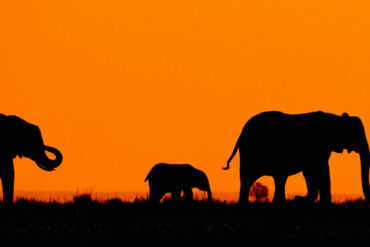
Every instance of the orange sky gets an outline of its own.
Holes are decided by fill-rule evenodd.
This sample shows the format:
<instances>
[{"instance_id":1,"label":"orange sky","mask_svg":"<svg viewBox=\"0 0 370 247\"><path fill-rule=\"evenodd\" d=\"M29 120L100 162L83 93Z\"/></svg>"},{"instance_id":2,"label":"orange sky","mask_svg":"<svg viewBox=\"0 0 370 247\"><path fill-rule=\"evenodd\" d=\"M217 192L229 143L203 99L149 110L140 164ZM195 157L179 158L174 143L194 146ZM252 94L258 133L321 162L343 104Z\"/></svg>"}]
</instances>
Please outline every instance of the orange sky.
<instances>
[{"instance_id":1,"label":"orange sky","mask_svg":"<svg viewBox=\"0 0 370 247\"><path fill-rule=\"evenodd\" d=\"M338 114L345 112L361 117L367 131L370 127L370 1L328 1L296 0L268 1L186 0L135 1L113 0L100 1L92 0L45 0L23 1L0 1L0 104L2 113L17 115L41 128L45 144L59 148L65 157L63 163L55 172L47 173L27 159L15 159L16 178L15 190L42 190L147 191L149 186L144 181L146 174L156 162L189 163L206 172L214 191L239 192L239 159L234 160L229 171L222 170L246 121L260 111L279 110L289 113L300 113L321 110ZM331 163L332 193L361 193L360 164L358 154L332 154ZM287 192L305 191L305 183L299 174L288 179ZM263 179L264 183L273 189L272 179Z\"/></svg>"}]
</instances>

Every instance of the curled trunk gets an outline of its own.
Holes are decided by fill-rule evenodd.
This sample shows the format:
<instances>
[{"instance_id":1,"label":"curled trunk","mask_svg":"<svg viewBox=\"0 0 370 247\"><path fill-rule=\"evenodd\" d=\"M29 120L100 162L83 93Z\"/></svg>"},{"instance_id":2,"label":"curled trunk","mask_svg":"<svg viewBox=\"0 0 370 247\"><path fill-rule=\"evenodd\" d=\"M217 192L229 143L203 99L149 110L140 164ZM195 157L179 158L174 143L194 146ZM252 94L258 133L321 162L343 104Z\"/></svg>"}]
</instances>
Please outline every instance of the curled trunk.
<instances>
[{"instance_id":1,"label":"curled trunk","mask_svg":"<svg viewBox=\"0 0 370 247\"><path fill-rule=\"evenodd\" d=\"M52 147L48 146L44 146L44 151L42 157L37 161L36 162L38 166L42 169L47 171L51 171L53 170L61 164L63 157L60 151ZM53 160L48 158L45 152L45 151L49 152L55 155L55 159Z\"/></svg>"},{"instance_id":2,"label":"curled trunk","mask_svg":"<svg viewBox=\"0 0 370 247\"><path fill-rule=\"evenodd\" d=\"M208 201L212 201L213 200L212 195L210 188L207 190L208 196Z\"/></svg>"},{"instance_id":3,"label":"curled trunk","mask_svg":"<svg viewBox=\"0 0 370 247\"><path fill-rule=\"evenodd\" d=\"M211 191L208 179L207 178L206 190L204 191L207 191L207 197L208 201L212 201L213 200Z\"/></svg>"}]
</instances>

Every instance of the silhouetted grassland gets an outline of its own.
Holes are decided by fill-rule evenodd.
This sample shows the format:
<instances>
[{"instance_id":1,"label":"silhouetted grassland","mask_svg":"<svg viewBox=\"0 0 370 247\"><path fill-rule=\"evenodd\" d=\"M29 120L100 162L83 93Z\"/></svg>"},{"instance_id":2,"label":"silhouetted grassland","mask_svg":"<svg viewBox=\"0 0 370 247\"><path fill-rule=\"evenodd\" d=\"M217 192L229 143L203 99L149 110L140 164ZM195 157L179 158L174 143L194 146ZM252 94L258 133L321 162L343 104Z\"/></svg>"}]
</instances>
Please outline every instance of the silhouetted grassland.
<instances>
[{"instance_id":1,"label":"silhouetted grassland","mask_svg":"<svg viewBox=\"0 0 370 247\"><path fill-rule=\"evenodd\" d=\"M161 205L152 205L146 200L137 200L133 202L126 202L116 199L105 201L97 201L92 199L90 195L86 194L75 197L74 201L69 203L48 203L18 199L11 208L0 203L0 237L4 240L35 240L52 241L56 240L67 241L119 241L126 244L132 240L136 243L149 241L168 240L173 238L187 240L193 239L202 240L234 240L243 239L263 241L294 239L306 239L311 241L317 239L359 239L370 238L370 209L364 201L356 201L323 206L318 203L310 205L300 205L292 201L280 206L267 203L253 203L246 207L235 204L228 204L218 201L210 203L205 201L196 201L190 202L181 200L177 202L166 200Z\"/></svg>"}]
</instances>

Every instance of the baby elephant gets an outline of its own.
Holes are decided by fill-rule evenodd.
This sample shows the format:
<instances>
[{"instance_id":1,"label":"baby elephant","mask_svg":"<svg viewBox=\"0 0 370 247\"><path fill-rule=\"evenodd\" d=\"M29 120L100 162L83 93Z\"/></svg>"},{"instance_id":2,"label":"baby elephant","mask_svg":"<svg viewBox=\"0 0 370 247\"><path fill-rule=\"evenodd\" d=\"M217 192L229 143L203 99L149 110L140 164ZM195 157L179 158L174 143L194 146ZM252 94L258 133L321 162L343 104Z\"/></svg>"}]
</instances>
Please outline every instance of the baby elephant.
<instances>
[{"instance_id":1,"label":"baby elephant","mask_svg":"<svg viewBox=\"0 0 370 247\"><path fill-rule=\"evenodd\" d=\"M192 200L193 198L192 188L197 188L204 191L208 191L208 201L212 201L212 196L208 179L205 173L195 168L188 164L171 164L159 163L154 166L146 177L145 181L149 180L150 195L149 197L150 201L157 202L163 197L165 193L170 192L172 199L179 199L182 190L184 194L188 200Z\"/></svg>"}]
</instances>

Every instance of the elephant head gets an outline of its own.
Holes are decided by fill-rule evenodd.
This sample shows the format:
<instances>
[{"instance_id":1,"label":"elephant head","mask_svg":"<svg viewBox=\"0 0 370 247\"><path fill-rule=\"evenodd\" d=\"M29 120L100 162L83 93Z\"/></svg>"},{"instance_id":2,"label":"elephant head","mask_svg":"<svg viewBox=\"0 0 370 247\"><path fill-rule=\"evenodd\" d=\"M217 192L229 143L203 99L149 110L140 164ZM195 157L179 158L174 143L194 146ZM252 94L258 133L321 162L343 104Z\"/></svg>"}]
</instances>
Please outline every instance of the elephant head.
<instances>
[{"instance_id":1,"label":"elephant head","mask_svg":"<svg viewBox=\"0 0 370 247\"><path fill-rule=\"evenodd\" d=\"M366 201L370 202L369 174L369 167L370 163L369 158L369 148L365 133L364 127L360 118L356 117L349 116L347 113L343 113L341 117L342 121L339 138L334 146L334 151L343 151L343 149L347 149L348 153L354 151L359 153L361 162L361 171L362 187L363 191Z\"/></svg>"},{"instance_id":2,"label":"elephant head","mask_svg":"<svg viewBox=\"0 0 370 247\"><path fill-rule=\"evenodd\" d=\"M52 171L61 164L63 157L59 150L49 146L44 145L40 130L37 126L31 124L16 116L6 116L0 113L0 177L2 182L3 192L3 199L5 203L13 203L14 185L14 172L13 159L18 155L21 159L23 156L33 160L42 169L48 171ZM46 152L53 154L56 158L52 159L49 158Z\"/></svg>"},{"instance_id":3,"label":"elephant head","mask_svg":"<svg viewBox=\"0 0 370 247\"><path fill-rule=\"evenodd\" d=\"M29 123L15 116L8 116L9 125L8 128L9 137L7 138L9 142L8 149L14 159L17 154L20 158L25 157L32 159L41 169L48 171L52 171L61 164L63 158L61 152L55 148L48 146L44 145L42 136L39 127ZM55 157L54 159L49 158L46 152L52 153Z\"/></svg>"},{"instance_id":4,"label":"elephant head","mask_svg":"<svg viewBox=\"0 0 370 247\"><path fill-rule=\"evenodd\" d=\"M209 183L209 181L205 173L197 169L196 170L193 175L194 182L193 180L193 182L194 186L203 191L207 191L207 195L208 201L212 201L212 195Z\"/></svg>"}]
</instances>

